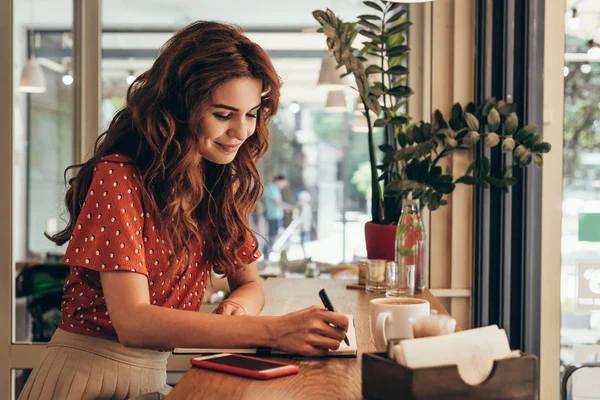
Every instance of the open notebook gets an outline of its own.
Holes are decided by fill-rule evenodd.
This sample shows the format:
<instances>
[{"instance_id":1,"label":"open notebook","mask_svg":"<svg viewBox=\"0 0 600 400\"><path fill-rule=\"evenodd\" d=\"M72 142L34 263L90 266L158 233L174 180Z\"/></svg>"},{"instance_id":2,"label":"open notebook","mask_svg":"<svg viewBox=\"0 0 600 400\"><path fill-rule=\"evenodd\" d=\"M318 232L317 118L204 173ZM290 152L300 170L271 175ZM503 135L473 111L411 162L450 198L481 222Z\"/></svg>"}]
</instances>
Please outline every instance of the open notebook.
<instances>
[{"instance_id":1,"label":"open notebook","mask_svg":"<svg viewBox=\"0 0 600 400\"><path fill-rule=\"evenodd\" d=\"M225 353L248 354L255 354L260 356L281 355L294 355L292 354L261 347L262 348L242 348L238 349L228 348L175 348L173 352L175 354L204 354ZM349 345L347 345L342 341L338 350L330 350L327 357L356 357L357 353L357 347L356 334L353 316L351 315L346 315L349 319L349 328L347 334Z\"/></svg>"}]
</instances>

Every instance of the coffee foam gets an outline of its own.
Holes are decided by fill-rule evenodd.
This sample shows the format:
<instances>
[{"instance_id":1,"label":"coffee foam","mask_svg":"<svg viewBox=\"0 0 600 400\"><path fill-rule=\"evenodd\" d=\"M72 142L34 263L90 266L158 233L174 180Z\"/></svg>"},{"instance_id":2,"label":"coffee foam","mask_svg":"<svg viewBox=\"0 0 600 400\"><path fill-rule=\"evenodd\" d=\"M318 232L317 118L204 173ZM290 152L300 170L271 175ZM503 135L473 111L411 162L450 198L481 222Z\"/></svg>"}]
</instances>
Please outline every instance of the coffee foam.
<instances>
[{"instance_id":1,"label":"coffee foam","mask_svg":"<svg viewBox=\"0 0 600 400\"><path fill-rule=\"evenodd\" d=\"M373 302L377 304L394 305L409 305L422 304L427 303L427 301L422 299L412 298L386 298L384 299L377 299Z\"/></svg>"}]
</instances>

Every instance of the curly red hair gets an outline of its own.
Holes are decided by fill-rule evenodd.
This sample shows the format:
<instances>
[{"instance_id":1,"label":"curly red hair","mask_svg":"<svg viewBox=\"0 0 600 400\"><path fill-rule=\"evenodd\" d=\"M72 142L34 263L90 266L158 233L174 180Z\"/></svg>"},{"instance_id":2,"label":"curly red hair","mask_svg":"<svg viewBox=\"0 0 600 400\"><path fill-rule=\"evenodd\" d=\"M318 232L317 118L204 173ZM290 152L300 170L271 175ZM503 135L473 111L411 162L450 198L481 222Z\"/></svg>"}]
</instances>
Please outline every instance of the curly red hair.
<instances>
[{"instance_id":1,"label":"curly red hair","mask_svg":"<svg viewBox=\"0 0 600 400\"><path fill-rule=\"evenodd\" d=\"M91 183L94 166L105 156L116 152L132 158L141 175L144 207L153 214L174 254L175 265L187 267L192 245L200 240L206 240L204 252L217 269L225 274L232 273L234 263L243 264L232 249L241 246L249 235L256 241L247 221L263 190L256 162L267 151L269 140L269 121L278 109L281 82L266 52L245 36L239 28L221 23L199 21L180 30L164 45L152 67L137 78L127 92L126 106L116 114L108 128L96 142L93 156L84 163L70 166L64 173L74 168L79 169L75 177L70 179L65 201L70 217L67 227L49 239L60 245L68 241ZM200 118L215 88L233 78L252 78L262 81L261 107L258 113L256 131L243 144L231 164L219 165L202 158L198 151Z\"/></svg>"}]
</instances>

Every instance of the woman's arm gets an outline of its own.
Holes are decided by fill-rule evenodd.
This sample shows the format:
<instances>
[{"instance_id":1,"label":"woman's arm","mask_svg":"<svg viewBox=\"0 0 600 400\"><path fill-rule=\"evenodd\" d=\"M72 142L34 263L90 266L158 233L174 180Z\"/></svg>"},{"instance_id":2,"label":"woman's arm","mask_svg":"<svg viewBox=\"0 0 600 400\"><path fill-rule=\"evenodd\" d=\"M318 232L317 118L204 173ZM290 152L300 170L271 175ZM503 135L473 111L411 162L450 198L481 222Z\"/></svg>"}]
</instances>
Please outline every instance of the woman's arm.
<instances>
[{"instance_id":1,"label":"woman's arm","mask_svg":"<svg viewBox=\"0 0 600 400\"><path fill-rule=\"evenodd\" d=\"M256 267L256 263L252 263L245 267L237 269L235 273L227 277L231 292L230 296L215 309L214 313L225 315L258 315L262 310L265 300L264 293L260 277Z\"/></svg>"},{"instance_id":2,"label":"woman's arm","mask_svg":"<svg viewBox=\"0 0 600 400\"><path fill-rule=\"evenodd\" d=\"M282 316L228 316L170 309L149 304L148 280L144 275L133 272L106 272L100 274L103 291L110 318L120 341L124 346L153 349L170 349L178 347L196 348L201 347L226 348L230 347L238 348L263 346L277 348L286 351L311 356L327 354L327 349L337 349L348 328L348 319L342 314L327 311L321 308L313 307Z\"/></svg>"}]
</instances>

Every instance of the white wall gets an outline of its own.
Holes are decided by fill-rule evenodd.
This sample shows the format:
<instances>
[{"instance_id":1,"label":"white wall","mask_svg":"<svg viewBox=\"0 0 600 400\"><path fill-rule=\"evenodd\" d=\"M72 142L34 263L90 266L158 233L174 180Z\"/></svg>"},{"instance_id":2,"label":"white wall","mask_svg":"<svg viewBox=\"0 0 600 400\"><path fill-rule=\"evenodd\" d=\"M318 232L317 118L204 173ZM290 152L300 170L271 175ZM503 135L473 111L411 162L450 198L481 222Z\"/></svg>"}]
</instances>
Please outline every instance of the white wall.
<instances>
[{"instance_id":1,"label":"white wall","mask_svg":"<svg viewBox=\"0 0 600 400\"><path fill-rule=\"evenodd\" d=\"M27 119L27 95L18 91L18 86L21 76L21 71L27 59L27 26L15 23L13 33L14 37L13 44L13 62L14 68L13 72L14 92L13 133L13 194L12 198L13 204L13 260L20 260L26 257L26 217L27 207L26 200L27 178L27 139L26 135ZM19 8L17 3L14 8Z\"/></svg>"},{"instance_id":2,"label":"white wall","mask_svg":"<svg viewBox=\"0 0 600 400\"><path fill-rule=\"evenodd\" d=\"M546 0L545 9L544 85L544 140L552 144L553 150L544 156L544 163L542 183L542 221L541 316L540 328L541 332L540 347L541 356L540 373L540 398L544 400L559 399L560 365L559 351L560 347L560 317L561 237L562 173L562 159L564 115L564 78L563 74L564 60L565 25L565 0Z\"/></svg>"}]
</instances>

